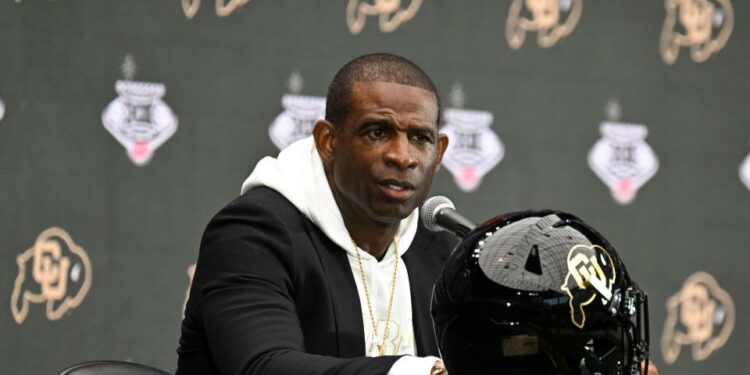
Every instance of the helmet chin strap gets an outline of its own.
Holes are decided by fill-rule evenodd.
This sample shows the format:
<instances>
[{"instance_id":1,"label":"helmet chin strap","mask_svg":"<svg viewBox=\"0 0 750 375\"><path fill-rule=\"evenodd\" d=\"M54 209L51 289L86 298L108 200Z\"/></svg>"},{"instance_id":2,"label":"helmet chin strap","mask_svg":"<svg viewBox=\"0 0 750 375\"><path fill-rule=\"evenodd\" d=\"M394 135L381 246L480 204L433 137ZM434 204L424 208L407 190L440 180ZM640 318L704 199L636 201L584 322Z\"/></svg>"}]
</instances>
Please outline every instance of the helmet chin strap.
<instances>
[{"instance_id":1,"label":"helmet chin strap","mask_svg":"<svg viewBox=\"0 0 750 375\"><path fill-rule=\"evenodd\" d=\"M581 375L603 375L605 370L600 357L596 356L592 351L586 350L584 353L584 358L581 359L580 365L580 369ZM610 351L607 355L611 353Z\"/></svg>"},{"instance_id":2,"label":"helmet chin strap","mask_svg":"<svg viewBox=\"0 0 750 375\"><path fill-rule=\"evenodd\" d=\"M647 294L631 281L631 287L625 290L615 292L618 298L613 298L613 303L610 310L613 315L618 317L623 323L623 332L625 336L622 340L628 340L627 346L629 349L624 363L630 362L630 365L624 369L623 375L631 375L648 374L649 358L649 345L650 341L649 332L648 298ZM643 363L643 369L641 369L641 363ZM594 368L589 366L590 370Z\"/></svg>"},{"instance_id":3,"label":"helmet chin strap","mask_svg":"<svg viewBox=\"0 0 750 375\"><path fill-rule=\"evenodd\" d=\"M617 375L631 375L648 374L649 358L649 334L648 301L647 294L633 283L630 288L623 290L615 290L610 309L611 314L623 321L623 328L622 346L630 348L623 359L624 367L618 370ZM579 364L580 375L601 375L608 374L609 369L605 368L605 359L617 349L613 348L599 357L592 349L585 350ZM626 346L625 340L629 341ZM643 362L643 368L640 367Z\"/></svg>"}]
</instances>

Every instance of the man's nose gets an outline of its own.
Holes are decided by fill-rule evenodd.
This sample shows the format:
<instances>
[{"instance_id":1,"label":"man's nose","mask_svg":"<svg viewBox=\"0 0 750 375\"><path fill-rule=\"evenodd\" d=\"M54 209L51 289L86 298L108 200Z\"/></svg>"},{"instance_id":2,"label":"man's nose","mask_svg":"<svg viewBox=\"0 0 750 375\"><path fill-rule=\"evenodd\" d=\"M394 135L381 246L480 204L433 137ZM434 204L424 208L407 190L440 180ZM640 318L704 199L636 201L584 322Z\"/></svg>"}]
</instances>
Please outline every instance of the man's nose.
<instances>
[{"instance_id":1,"label":"man's nose","mask_svg":"<svg viewBox=\"0 0 750 375\"><path fill-rule=\"evenodd\" d=\"M384 156L387 165L393 166L403 170L417 167L417 160L413 153L412 147L406 134L398 134L390 140L389 144Z\"/></svg>"}]
</instances>

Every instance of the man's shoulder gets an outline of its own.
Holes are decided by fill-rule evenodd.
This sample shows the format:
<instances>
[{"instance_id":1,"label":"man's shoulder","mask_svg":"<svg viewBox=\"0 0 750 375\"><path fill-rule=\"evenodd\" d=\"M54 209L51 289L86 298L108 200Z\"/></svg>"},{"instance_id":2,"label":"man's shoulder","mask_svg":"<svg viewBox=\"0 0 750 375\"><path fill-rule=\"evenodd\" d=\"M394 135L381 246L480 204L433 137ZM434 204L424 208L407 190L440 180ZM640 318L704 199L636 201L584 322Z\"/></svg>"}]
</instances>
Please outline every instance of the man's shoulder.
<instances>
[{"instance_id":1,"label":"man's shoulder","mask_svg":"<svg viewBox=\"0 0 750 375\"><path fill-rule=\"evenodd\" d=\"M227 204L222 211L228 209L240 209L253 211L264 210L269 211L280 216L294 215L299 216L301 214L289 200L280 193L273 189L264 186L260 186L249 190Z\"/></svg>"},{"instance_id":2,"label":"man's shoulder","mask_svg":"<svg viewBox=\"0 0 750 375\"><path fill-rule=\"evenodd\" d=\"M249 190L231 201L218 211L209 222L209 228L228 219L233 220L237 219L254 221L259 220L282 224L287 227L294 226L303 226L306 218L290 201L277 191L267 187L257 187Z\"/></svg>"},{"instance_id":3,"label":"man's shoulder","mask_svg":"<svg viewBox=\"0 0 750 375\"><path fill-rule=\"evenodd\" d=\"M290 234L304 230L306 218L291 202L275 190L265 187L258 187L250 190L237 197L222 208L211 218L205 228L201 243L201 249L215 242L223 242L235 239L244 241L249 236L260 236L264 238L272 237L288 242Z\"/></svg>"},{"instance_id":4,"label":"man's shoulder","mask_svg":"<svg viewBox=\"0 0 750 375\"><path fill-rule=\"evenodd\" d=\"M436 256L441 259L446 259L458 242L458 238L452 234L445 232L433 232L427 229L420 220L418 227L417 233L414 240L414 245L424 251L431 253L433 257Z\"/></svg>"}]
</instances>

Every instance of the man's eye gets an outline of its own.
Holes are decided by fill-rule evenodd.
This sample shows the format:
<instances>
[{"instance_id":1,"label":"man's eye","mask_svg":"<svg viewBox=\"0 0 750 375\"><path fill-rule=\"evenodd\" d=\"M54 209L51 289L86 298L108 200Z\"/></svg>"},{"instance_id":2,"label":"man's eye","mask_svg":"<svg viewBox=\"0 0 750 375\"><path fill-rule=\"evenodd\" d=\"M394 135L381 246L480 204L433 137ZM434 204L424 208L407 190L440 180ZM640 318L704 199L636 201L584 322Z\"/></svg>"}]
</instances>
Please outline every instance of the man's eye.
<instances>
[{"instance_id":1,"label":"man's eye","mask_svg":"<svg viewBox=\"0 0 750 375\"><path fill-rule=\"evenodd\" d=\"M429 135L421 133L418 133L413 136L413 137L417 142L424 143L429 143L433 140L432 139Z\"/></svg>"},{"instance_id":2,"label":"man's eye","mask_svg":"<svg viewBox=\"0 0 750 375\"><path fill-rule=\"evenodd\" d=\"M375 139L382 138L384 135L385 137L385 132L383 129L379 128L374 128L369 131L368 134L370 137Z\"/></svg>"}]
</instances>

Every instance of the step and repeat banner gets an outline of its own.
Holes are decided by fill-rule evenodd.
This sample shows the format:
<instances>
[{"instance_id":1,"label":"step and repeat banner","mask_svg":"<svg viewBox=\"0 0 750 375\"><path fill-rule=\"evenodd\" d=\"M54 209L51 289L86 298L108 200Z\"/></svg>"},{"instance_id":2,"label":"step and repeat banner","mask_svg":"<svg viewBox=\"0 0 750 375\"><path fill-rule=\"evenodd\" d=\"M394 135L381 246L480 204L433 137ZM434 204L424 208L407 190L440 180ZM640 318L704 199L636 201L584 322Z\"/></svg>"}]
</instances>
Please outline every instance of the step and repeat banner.
<instances>
[{"instance_id":1,"label":"step and repeat banner","mask_svg":"<svg viewBox=\"0 0 750 375\"><path fill-rule=\"evenodd\" d=\"M601 230L617 248L634 279L650 294L652 356L663 374L749 374L750 249L750 3L743 0L161 0L1 0L0 13L0 363L8 374L50 374L76 362L99 359L134 360L173 372L182 314L203 228L216 211L239 194L240 186L257 161L308 135L316 119L324 116L326 88L336 70L352 58L370 52L392 52L414 60L434 78L444 102L442 129L452 139L432 192L451 197L460 211L478 222L503 212L529 208L550 208L573 212Z\"/></svg>"}]
</instances>

